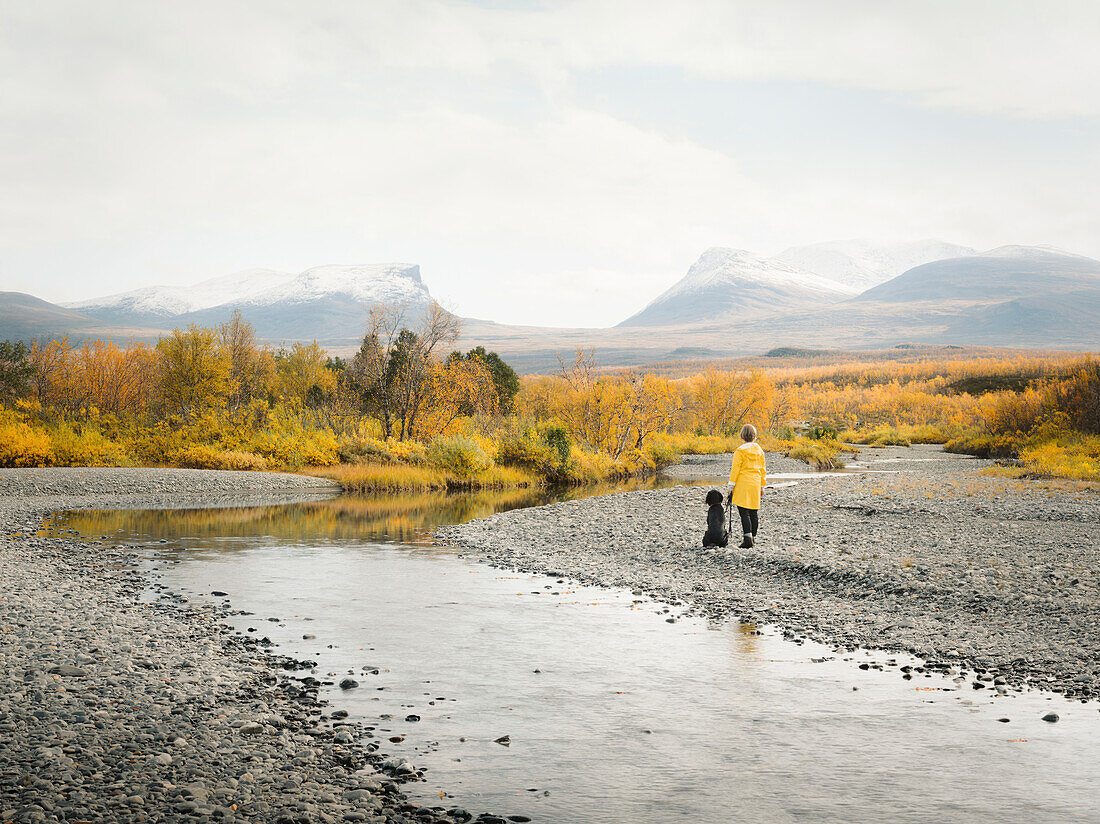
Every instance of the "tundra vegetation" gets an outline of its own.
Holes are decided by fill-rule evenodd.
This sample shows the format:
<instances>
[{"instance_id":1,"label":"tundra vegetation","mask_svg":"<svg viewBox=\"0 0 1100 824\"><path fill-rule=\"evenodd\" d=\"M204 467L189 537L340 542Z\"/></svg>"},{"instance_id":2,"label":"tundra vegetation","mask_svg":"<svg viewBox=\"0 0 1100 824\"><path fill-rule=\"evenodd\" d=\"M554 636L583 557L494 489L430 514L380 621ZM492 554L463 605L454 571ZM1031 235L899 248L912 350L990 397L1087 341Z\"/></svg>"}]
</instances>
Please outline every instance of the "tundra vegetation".
<instances>
[{"instance_id":1,"label":"tundra vegetation","mask_svg":"<svg viewBox=\"0 0 1100 824\"><path fill-rule=\"evenodd\" d=\"M459 321L438 307L413 319L398 305L372 311L361 346L350 360L331 356L314 342L276 350L257 342L253 329L239 314L217 328L179 328L154 344L101 341L0 342L0 466L151 465L250 470L288 469L326 475L359 492L530 487L553 483L582 483L650 474L685 453L725 453L740 445L736 434L745 421L758 425L764 445L820 467L837 466L844 451L913 443L943 443L951 450L1006 459L1005 473L1100 482L1100 362L1085 354L925 347L873 353L837 353L778 350L762 358L628 370L602 369L590 351L562 360L556 374L521 378L495 353L481 348L454 352Z\"/></svg>"}]
</instances>

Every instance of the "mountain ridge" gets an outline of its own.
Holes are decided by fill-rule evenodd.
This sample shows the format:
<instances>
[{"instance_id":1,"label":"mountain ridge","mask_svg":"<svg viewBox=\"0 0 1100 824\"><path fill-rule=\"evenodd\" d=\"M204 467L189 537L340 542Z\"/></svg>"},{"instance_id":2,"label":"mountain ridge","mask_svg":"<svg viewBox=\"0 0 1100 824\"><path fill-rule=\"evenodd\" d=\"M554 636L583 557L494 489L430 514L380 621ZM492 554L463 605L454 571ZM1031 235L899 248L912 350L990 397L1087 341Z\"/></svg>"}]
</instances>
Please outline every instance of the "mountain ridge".
<instances>
[{"instance_id":1,"label":"mountain ridge","mask_svg":"<svg viewBox=\"0 0 1100 824\"><path fill-rule=\"evenodd\" d=\"M678 325L682 323L716 320L737 310L762 311L786 310L823 303L833 303L855 295L855 291L829 280L744 250L721 247L711 247L703 252L682 278L639 311L617 325L621 327Z\"/></svg>"},{"instance_id":2,"label":"mountain ridge","mask_svg":"<svg viewBox=\"0 0 1100 824\"><path fill-rule=\"evenodd\" d=\"M833 241L790 247L771 258L811 272L857 289L860 292L891 279L916 266L936 260L975 254L976 249L935 239L927 239L897 243L877 243L865 240Z\"/></svg>"},{"instance_id":3,"label":"mountain ridge","mask_svg":"<svg viewBox=\"0 0 1100 824\"><path fill-rule=\"evenodd\" d=\"M529 327L465 318L459 346L485 345L525 372L556 371L559 356L580 348L596 348L601 365L626 366L706 356L720 358L755 354L780 346L851 349L888 347L900 343L1004 345L1099 350L1100 342L1100 261L1047 247L1009 246L920 265L853 297L852 287L836 289L825 279L749 252L713 247L699 257L703 263L655 299L685 296L687 312L660 323L624 325L603 329ZM99 338L155 340L165 332L193 323L213 327L238 308L264 343L277 346L315 339L336 355L352 354L362 339L371 302L392 286L395 297L413 297L410 315L432 298L416 264L372 264L360 266L319 266L294 274L255 269L185 287L149 288L61 306L21 293L0 293L0 339ZM233 278L241 287L233 296Z\"/></svg>"}]
</instances>

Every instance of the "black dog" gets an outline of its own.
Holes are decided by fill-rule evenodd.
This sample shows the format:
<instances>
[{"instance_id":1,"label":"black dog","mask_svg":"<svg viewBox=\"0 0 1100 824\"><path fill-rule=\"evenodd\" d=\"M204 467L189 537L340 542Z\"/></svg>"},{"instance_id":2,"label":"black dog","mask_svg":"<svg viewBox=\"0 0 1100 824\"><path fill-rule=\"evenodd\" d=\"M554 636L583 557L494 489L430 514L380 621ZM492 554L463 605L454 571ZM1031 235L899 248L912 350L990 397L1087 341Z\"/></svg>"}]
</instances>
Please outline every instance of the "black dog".
<instances>
[{"instance_id":1,"label":"black dog","mask_svg":"<svg viewBox=\"0 0 1100 824\"><path fill-rule=\"evenodd\" d=\"M723 498L720 491L711 489L706 496L706 502L709 507L707 517L707 529L703 538L703 547L726 547L728 543L728 533L725 528L725 511L722 505Z\"/></svg>"}]
</instances>

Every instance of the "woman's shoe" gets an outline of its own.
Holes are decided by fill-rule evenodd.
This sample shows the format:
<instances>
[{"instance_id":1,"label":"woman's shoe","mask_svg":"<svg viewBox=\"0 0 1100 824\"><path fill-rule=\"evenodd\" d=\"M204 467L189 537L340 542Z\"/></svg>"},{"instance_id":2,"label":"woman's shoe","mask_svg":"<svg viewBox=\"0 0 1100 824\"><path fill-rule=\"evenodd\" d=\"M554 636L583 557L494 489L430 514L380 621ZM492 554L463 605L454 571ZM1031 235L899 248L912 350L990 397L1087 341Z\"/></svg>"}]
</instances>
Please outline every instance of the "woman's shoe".
<instances>
[{"instance_id":1,"label":"woman's shoe","mask_svg":"<svg viewBox=\"0 0 1100 824\"><path fill-rule=\"evenodd\" d=\"M752 536L748 534L745 534L739 548L743 549L752 548L754 544Z\"/></svg>"}]
</instances>

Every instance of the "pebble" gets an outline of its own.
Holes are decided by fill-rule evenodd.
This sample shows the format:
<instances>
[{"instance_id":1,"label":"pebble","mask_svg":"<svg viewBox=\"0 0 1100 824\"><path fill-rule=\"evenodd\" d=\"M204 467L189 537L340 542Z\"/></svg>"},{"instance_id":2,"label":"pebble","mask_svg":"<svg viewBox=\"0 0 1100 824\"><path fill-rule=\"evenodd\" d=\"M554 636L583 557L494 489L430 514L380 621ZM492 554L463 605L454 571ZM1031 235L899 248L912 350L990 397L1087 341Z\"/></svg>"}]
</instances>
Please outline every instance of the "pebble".
<instances>
[{"instance_id":1,"label":"pebble","mask_svg":"<svg viewBox=\"0 0 1100 824\"><path fill-rule=\"evenodd\" d=\"M299 681L252 636L233 636L220 625L228 610L224 602L200 602L169 591L150 599L140 563L161 549L124 547L73 536L52 537L39 532L44 515L63 510L266 505L330 497L339 490L326 480L288 474L151 469L54 468L46 469L0 469L0 631L0 651L0 822L103 821L323 823L344 821L441 823L455 820L440 809L420 807L412 817L399 782L416 776L415 767L396 773L402 778L378 780L381 757L356 744L358 724L340 728L349 741L339 744L323 730L318 685Z\"/></svg>"},{"instance_id":2,"label":"pebble","mask_svg":"<svg viewBox=\"0 0 1100 824\"><path fill-rule=\"evenodd\" d=\"M699 542L705 527L704 491L724 484L731 456L688 456L667 474L708 483L593 497L507 512L436 530L436 542L460 549L467 557L511 570L569 578L580 584L621 587L662 604L686 603L688 614L777 625L794 635L849 649L861 647L908 653L954 666L956 671L989 672L986 681L971 679L975 689L993 689L1002 694L1030 683L1085 701L1100 696L1100 671L1081 672L1082 662L1100 661L1100 635L1095 624L1100 602L1100 496L1044 488L1036 484L980 474L994 462L945 453L939 446L864 448L858 458L880 473L828 475L765 491L760 515L761 531L754 548L704 552ZM805 465L768 453L769 472L809 471Z\"/></svg>"}]
</instances>

